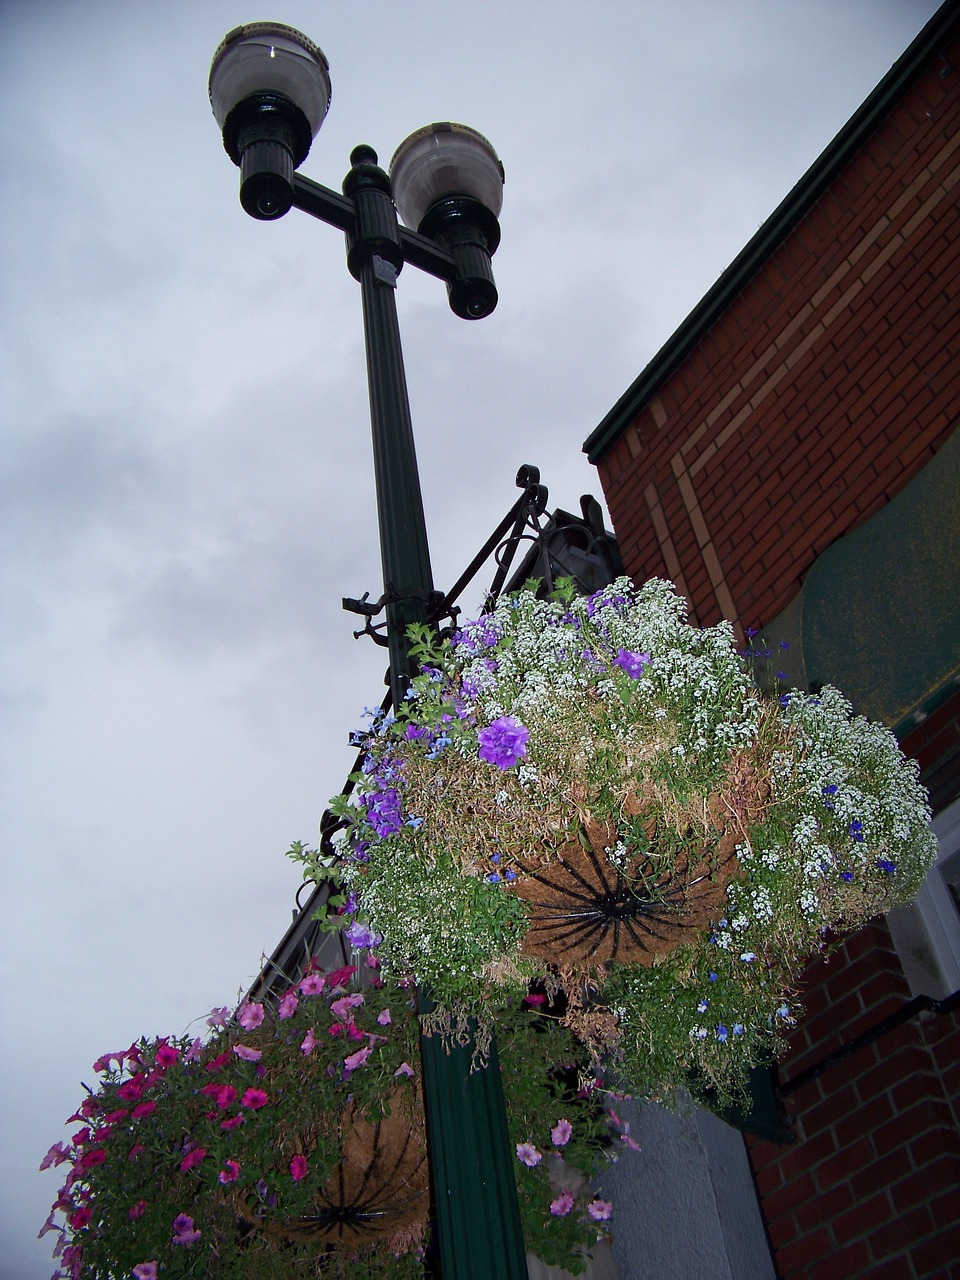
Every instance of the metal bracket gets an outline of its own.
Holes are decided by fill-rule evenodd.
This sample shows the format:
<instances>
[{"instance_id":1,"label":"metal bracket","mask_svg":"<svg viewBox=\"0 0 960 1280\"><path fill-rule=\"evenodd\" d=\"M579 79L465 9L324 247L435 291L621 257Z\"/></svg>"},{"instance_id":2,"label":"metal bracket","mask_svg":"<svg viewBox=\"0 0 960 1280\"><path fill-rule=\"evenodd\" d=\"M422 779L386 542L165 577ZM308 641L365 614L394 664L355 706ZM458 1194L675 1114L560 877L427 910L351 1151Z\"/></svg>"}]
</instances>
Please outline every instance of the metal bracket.
<instances>
[{"instance_id":1,"label":"metal bracket","mask_svg":"<svg viewBox=\"0 0 960 1280\"><path fill-rule=\"evenodd\" d=\"M370 602L370 592L365 592L361 598L342 598L342 609L365 617L365 623L362 629L353 633L355 639L368 634L380 647L387 647L386 621L375 625L371 622L389 605L408 599L424 600L428 622L435 623L448 616L454 627L460 610L449 603L443 592L435 590L426 593L419 590L399 591L388 583L383 594L376 602Z\"/></svg>"}]
</instances>

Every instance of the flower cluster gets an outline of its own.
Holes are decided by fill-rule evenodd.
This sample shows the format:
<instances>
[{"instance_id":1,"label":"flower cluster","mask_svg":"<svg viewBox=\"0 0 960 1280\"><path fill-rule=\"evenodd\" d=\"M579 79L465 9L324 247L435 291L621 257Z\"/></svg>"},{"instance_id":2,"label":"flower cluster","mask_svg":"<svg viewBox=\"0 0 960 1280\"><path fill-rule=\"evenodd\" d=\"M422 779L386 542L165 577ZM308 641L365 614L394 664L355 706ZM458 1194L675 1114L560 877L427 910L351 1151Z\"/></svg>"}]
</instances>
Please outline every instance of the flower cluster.
<instances>
[{"instance_id":1,"label":"flower cluster","mask_svg":"<svg viewBox=\"0 0 960 1280\"><path fill-rule=\"evenodd\" d=\"M69 1165L67 1177L42 1232L58 1233L59 1276L115 1275L147 1280L208 1272L195 1255L217 1260L217 1274L270 1278L288 1275L294 1258L316 1252L316 1245L300 1244L296 1224L307 1217L317 1224L336 1214L331 1177L341 1162L344 1123L376 1123L389 1109L422 1144L416 1021L408 992L374 983L351 991L354 965L329 973L309 972L271 1008L245 1002L231 1019L225 1010L213 1011L211 1038L142 1040L123 1052L106 1054L93 1065L102 1078L71 1119L81 1125L68 1142L53 1145L41 1167ZM420 1198L415 1218L401 1221L386 1245L397 1258L394 1274L416 1276L428 1207L426 1164L424 1158L408 1171L403 1200ZM381 1275L357 1241L334 1258L329 1275ZM337 1239L316 1231L323 1248Z\"/></svg>"},{"instance_id":2,"label":"flower cluster","mask_svg":"<svg viewBox=\"0 0 960 1280\"><path fill-rule=\"evenodd\" d=\"M365 750L352 797L332 803L344 824L338 858L332 866L301 846L294 851L315 879L332 878L345 889L333 927L345 927L375 946L387 974L428 983L453 1020L503 1004L540 978L568 991L568 1022L640 1092L658 1097L698 1082L724 1095L741 1085L754 1061L775 1052L799 1008L789 997L806 957L823 945L824 930L840 933L914 895L933 853L926 797L889 731L855 717L837 691L770 698L759 691L726 623L702 629L687 625L684 602L669 583L652 580L639 589L624 578L586 599L565 585L553 600L526 588L440 642L425 627L410 632L421 671L394 717L379 716L355 738ZM574 994L588 985L588 1004Z\"/></svg>"},{"instance_id":3,"label":"flower cluster","mask_svg":"<svg viewBox=\"0 0 960 1280\"><path fill-rule=\"evenodd\" d=\"M57 1233L58 1277L129 1276L143 1280L211 1273L248 1280L278 1280L292 1273L377 1280L421 1279L429 1209L428 1174L420 1084L419 1025L410 991L369 975L358 989L355 965L327 973L311 970L270 1005L246 1001L231 1015L225 1008L212 1011L210 1039L146 1039L93 1064L101 1079L70 1120L81 1125L68 1142L53 1145L40 1168L67 1166L67 1176L41 1234ZM511 1140L539 1133L543 1114L559 1112L552 1133L553 1148L586 1188L616 1136L598 1081L581 1087L587 1059L570 1033L535 1007L519 1001L502 1011L500 1049ZM583 1190L562 1216L550 1209L559 1196L547 1170L517 1163L517 1181L526 1243L546 1261L578 1270L609 1216L609 1207Z\"/></svg>"}]
</instances>

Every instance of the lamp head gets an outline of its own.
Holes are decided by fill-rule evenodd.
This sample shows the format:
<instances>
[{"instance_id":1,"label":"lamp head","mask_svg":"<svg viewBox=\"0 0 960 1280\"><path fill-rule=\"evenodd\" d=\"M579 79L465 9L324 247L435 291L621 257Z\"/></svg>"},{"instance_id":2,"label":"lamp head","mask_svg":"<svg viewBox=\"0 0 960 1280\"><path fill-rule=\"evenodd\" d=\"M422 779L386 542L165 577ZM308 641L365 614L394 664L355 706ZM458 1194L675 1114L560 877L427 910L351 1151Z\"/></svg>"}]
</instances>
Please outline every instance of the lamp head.
<instances>
[{"instance_id":1,"label":"lamp head","mask_svg":"<svg viewBox=\"0 0 960 1280\"><path fill-rule=\"evenodd\" d=\"M501 241L498 218L502 205L504 169L491 144L478 132L464 125L446 122L433 124L415 132L399 146L390 163L391 184L396 207L406 225L436 240L456 258L458 274L448 285L451 308L463 318L480 319L493 311L498 298L489 260Z\"/></svg>"},{"instance_id":2,"label":"lamp head","mask_svg":"<svg viewBox=\"0 0 960 1280\"><path fill-rule=\"evenodd\" d=\"M329 108L331 89L328 62L319 47L294 28L280 24L260 22L237 27L227 35L216 50L210 69L209 86L210 105L221 129L225 150L241 169L241 203L250 215L262 219L273 219L286 213L292 203L292 174L303 162Z\"/></svg>"}]
</instances>

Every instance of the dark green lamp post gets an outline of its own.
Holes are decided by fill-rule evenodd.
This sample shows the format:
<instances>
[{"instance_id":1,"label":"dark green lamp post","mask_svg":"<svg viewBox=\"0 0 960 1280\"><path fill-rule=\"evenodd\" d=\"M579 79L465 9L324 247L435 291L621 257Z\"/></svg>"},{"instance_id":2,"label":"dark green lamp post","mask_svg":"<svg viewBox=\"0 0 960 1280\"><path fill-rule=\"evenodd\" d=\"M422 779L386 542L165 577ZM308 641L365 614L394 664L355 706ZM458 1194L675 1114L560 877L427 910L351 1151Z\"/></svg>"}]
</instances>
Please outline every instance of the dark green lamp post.
<instances>
[{"instance_id":1,"label":"dark green lamp post","mask_svg":"<svg viewBox=\"0 0 960 1280\"><path fill-rule=\"evenodd\" d=\"M435 124L414 133L396 150L388 177L370 146L355 147L341 196L297 173L330 106L330 81L327 60L317 45L289 26L255 22L231 31L216 51L210 73L210 99L228 154L241 170L240 201L247 213L261 220L275 220L294 206L340 229L346 236L348 268L361 286L392 691L398 705L410 674L406 627L426 620L434 592L395 303L396 278L406 262L446 281L451 309L466 320L489 316L498 301L490 261L498 245L503 169L489 142L473 130L457 124ZM485 1070L470 1072L470 1045L446 1055L434 1038L423 1040L424 1087L443 1280L526 1280L526 1265L496 1052Z\"/></svg>"}]
</instances>

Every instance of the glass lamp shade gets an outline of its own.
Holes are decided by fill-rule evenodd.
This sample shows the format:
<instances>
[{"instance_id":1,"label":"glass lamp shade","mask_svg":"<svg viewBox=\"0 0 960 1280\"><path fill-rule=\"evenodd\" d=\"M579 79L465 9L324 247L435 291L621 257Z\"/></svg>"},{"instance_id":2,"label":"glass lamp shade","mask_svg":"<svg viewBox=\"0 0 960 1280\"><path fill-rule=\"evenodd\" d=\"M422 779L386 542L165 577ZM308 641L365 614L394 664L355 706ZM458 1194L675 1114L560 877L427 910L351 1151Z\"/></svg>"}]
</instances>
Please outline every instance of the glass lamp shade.
<instances>
[{"instance_id":1,"label":"glass lamp shade","mask_svg":"<svg viewBox=\"0 0 960 1280\"><path fill-rule=\"evenodd\" d=\"M403 222L413 229L418 229L429 209L440 201L456 196L467 196L479 202L496 218L502 208L503 167L491 145L480 133L466 126L452 123L434 123L413 133L397 149L390 163L390 175L394 199Z\"/></svg>"},{"instance_id":2,"label":"glass lamp shade","mask_svg":"<svg viewBox=\"0 0 960 1280\"><path fill-rule=\"evenodd\" d=\"M316 135L328 110L331 97L331 84L327 59L319 47L294 28L280 24L262 22L243 25L228 33L214 54L209 77L209 93L212 110L222 131L230 111L239 103L255 94L274 93L287 98L299 108L309 124L312 136Z\"/></svg>"}]
</instances>

